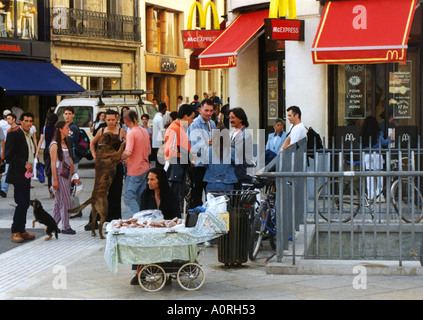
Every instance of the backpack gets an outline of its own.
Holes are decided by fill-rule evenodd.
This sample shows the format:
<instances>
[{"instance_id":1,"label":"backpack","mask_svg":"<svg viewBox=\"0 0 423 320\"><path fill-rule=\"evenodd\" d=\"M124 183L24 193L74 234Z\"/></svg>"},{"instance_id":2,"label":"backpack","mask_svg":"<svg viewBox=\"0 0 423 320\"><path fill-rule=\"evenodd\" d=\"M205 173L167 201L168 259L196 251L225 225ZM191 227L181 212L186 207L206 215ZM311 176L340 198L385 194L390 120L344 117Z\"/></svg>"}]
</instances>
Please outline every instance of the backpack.
<instances>
[{"instance_id":1,"label":"backpack","mask_svg":"<svg viewBox=\"0 0 423 320\"><path fill-rule=\"evenodd\" d=\"M90 140L85 130L80 128L79 131L80 135L80 139L78 144L75 148L75 154L81 159L85 157L85 158L89 160L93 160L90 149Z\"/></svg>"},{"instance_id":2,"label":"backpack","mask_svg":"<svg viewBox=\"0 0 423 320\"><path fill-rule=\"evenodd\" d=\"M315 148L318 150L323 149L323 143L321 138L319 134L311 127L309 127L307 133L307 148L308 152L313 152ZM313 153L308 155L309 158L314 158L314 154Z\"/></svg>"}]
</instances>

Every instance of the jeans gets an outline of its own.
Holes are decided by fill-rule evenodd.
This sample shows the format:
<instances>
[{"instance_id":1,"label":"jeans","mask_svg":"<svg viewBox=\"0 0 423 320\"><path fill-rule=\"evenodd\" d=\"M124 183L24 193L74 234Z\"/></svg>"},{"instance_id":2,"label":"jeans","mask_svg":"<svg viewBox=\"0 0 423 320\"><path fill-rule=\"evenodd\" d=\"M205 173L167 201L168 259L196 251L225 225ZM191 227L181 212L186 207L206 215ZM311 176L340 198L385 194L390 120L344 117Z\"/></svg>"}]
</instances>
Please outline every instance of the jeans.
<instances>
[{"instance_id":1,"label":"jeans","mask_svg":"<svg viewBox=\"0 0 423 320\"><path fill-rule=\"evenodd\" d=\"M382 156L378 152L374 152L371 154L367 153L364 155L365 169L372 171L379 171L383 169L384 160ZM383 187L383 177L375 177L370 176L366 178L367 186L367 196L372 200L375 196L379 196L381 194ZM375 179L376 181L376 187L375 184Z\"/></svg>"},{"instance_id":2,"label":"jeans","mask_svg":"<svg viewBox=\"0 0 423 320\"><path fill-rule=\"evenodd\" d=\"M140 211L140 205L141 195L145 188L146 184L147 172L143 174L138 176L133 176L127 175L125 179L125 184L124 201L126 208L130 211L131 215Z\"/></svg>"},{"instance_id":3,"label":"jeans","mask_svg":"<svg viewBox=\"0 0 423 320\"><path fill-rule=\"evenodd\" d=\"M8 172L9 165L10 164L6 163L5 172L1 181L1 190L7 194L8 192L9 185L10 184L6 183L7 170Z\"/></svg>"}]
</instances>

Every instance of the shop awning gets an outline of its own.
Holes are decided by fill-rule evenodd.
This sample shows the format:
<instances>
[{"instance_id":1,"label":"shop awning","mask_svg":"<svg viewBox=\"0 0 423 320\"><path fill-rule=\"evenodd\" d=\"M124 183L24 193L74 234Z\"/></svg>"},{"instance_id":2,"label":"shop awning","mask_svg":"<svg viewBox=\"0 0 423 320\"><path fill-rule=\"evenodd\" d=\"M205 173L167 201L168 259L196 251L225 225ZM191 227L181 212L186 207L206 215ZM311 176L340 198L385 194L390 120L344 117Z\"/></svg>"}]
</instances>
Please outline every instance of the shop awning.
<instances>
[{"instance_id":1,"label":"shop awning","mask_svg":"<svg viewBox=\"0 0 423 320\"><path fill-rule=\"evenodd\" d=\"M48 96L75 94L86 90L50 63L23 62L13 61L0 61L0 87L4 89L6 95L13 96L19 95Z\"/></svg>"},{"instance_id":2,"label":"shop awning","mask_svg":"<svg viewBox=\"0 0 423 320\"><path fill-rule=\"evenodd\" d=\"M237 66L237 56L258 34L264 26L264 19L269 17L269 11L267 10L245 13L241 14L224 30L220 36L201 53L198 56L198 65L199 69L228 68Z\"/></svg>"},{"instance_id":3,"label":"shop awning","mask_svg":"<svg viewBox=\"0 0 423 320\"><path fill-rule=\"evenodd\" d=\"M339 1L327 2L321 20L312 48L312 55L314 64L352 64L375 63L401 62L406 60L406 53L408 40L417 0L358 0L354 1Z\"/></svg>"}]
</instances>

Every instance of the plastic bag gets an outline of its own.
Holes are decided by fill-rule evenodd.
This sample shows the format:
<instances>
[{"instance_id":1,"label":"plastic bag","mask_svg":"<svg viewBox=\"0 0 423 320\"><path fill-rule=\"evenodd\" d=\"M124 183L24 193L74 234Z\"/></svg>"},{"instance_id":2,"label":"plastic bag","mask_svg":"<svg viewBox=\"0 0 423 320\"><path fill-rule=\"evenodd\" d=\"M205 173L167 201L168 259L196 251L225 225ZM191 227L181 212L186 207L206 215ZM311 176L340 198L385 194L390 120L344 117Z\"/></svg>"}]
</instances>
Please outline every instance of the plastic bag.
<instances>
[{"instance_id":1,"label":"plastic bag","mask_svg":"<svg viewBox=\"0 0 423 320\"><path fill-rule=\"evenodd\" d=\"M204 205L204 208L208 209L211 213L215 214L219 214L227 212L227 203L230 199L226 196L218 196L216 197L209 193L207 195L207 201Z\"/></svg>"},{"instance_id":2,"label":"plastic bag","mask_svg":"<svg viewBox=\"0 0 423 320\"><path fill-rule=\"evenodd\" d=\"M145 221L151 222L149 221L160 221L164 220L164 217L161 211L162 210L149 209L151 210L144 210L134 214L133 217L139 219L137 220L142 222Z\"/></svg>"}]
</instances>

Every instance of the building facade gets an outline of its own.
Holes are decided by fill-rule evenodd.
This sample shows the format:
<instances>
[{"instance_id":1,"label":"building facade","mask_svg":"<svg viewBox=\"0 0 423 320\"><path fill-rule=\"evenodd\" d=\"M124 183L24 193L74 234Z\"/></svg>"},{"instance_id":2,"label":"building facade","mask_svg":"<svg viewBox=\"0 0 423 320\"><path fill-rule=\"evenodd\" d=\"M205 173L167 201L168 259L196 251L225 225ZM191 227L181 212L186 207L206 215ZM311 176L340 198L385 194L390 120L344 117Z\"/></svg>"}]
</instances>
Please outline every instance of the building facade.
<instances>
[{"instance_id":1,"label":"building facade","mask_svg":"<svg viewBox=\"0 0 423 320\"><path fill-rule=\"evenodd\" d=\"M0 3L0 63L16 62L39 63L50 63L50 58L49 11L49 4L47 0L43 1L30 1L2 0ZM50 97L37 95L33 93L29 94L24 92L16 93L12 95L6 94L6 89L13 85L15 81L22 81L22 79L13 79L13 74L2 74L6 71L6 66L2 64L3 72L0 70L0 112L6 109L11 110L15 107L27 111L33 112L36 117L36 123L42 116L43 110L49 107L55 101Z\"/></svg>"},{"instance_id":2,"label":"building facade","mask_svg":"<svg viewBox=\"0 0 423 320\"><path fill-rule=\"evenodd\" d=\"M147 96L150 101L154 98L167 103L169 110L173 111L177 110L177 96L182 96L184 102L191 102L196 93L202 101L203 92L211 93L215 92L223 99L228 98L227 82L227 70L194 70L189 68L189 60L192 50L184 49L181 32L186 29L190 17L189 13L193 3L192 1L151 0L141 3L141 18L146 31L142 36L143 47L141 49L142 87L155 93ZM219 0L214 1L219 17L220 22L226 11L226 1ZM199 4L204 7L208 1L202 0ZM208 18L208 28L212 19Z\"/></svg>"},{"instance_id":3,"label":"building facade","mask_svg":"<svg viewBox=\"0 0 423 320\"><path fill-rule=\"evenodd\" d=\"M94 0L90 1L76 0L52 0L52 25L51 46L52 62L67 75L87 90L104 90L141 89L141 78L140 55L142 26L139 14L140 1L106 0Z\"/></svg>"},{"instance_id":4,"label":"building facade","mask_svg":"<svg viewBox=\"0 0 423 320\"><path fill-rule=\"evenodd\" d=\"M337 0L329 1L287 0L229 0L227 6L228 20L225 32L198 56L200 68L225 68L228 72L229 94L231 98L231 107L243 107L250 118L250 128L255 129L263 128L269 132L276 116L285 118L285 110L294 104L302 109L302 119L306 126L311 126L327 140L327 145L331 146L333 136L337 146L341 138L358 141L361 126L366 116L375 116L386 136L391 133L405 143L409 140L415 145L417 135L423 132L421 81L422 68L421 55L423 44L421 37L421 5L419 1L411 0L392 1L388 0L358 1ZM266 29L266 21L275 9L288 8L283 14L278 9L276 20L302 20L303 37L299 39L285 38L281 40L274 40ZM372 34L367 40L365 34Z\"/></svg>"}]
</instances>

